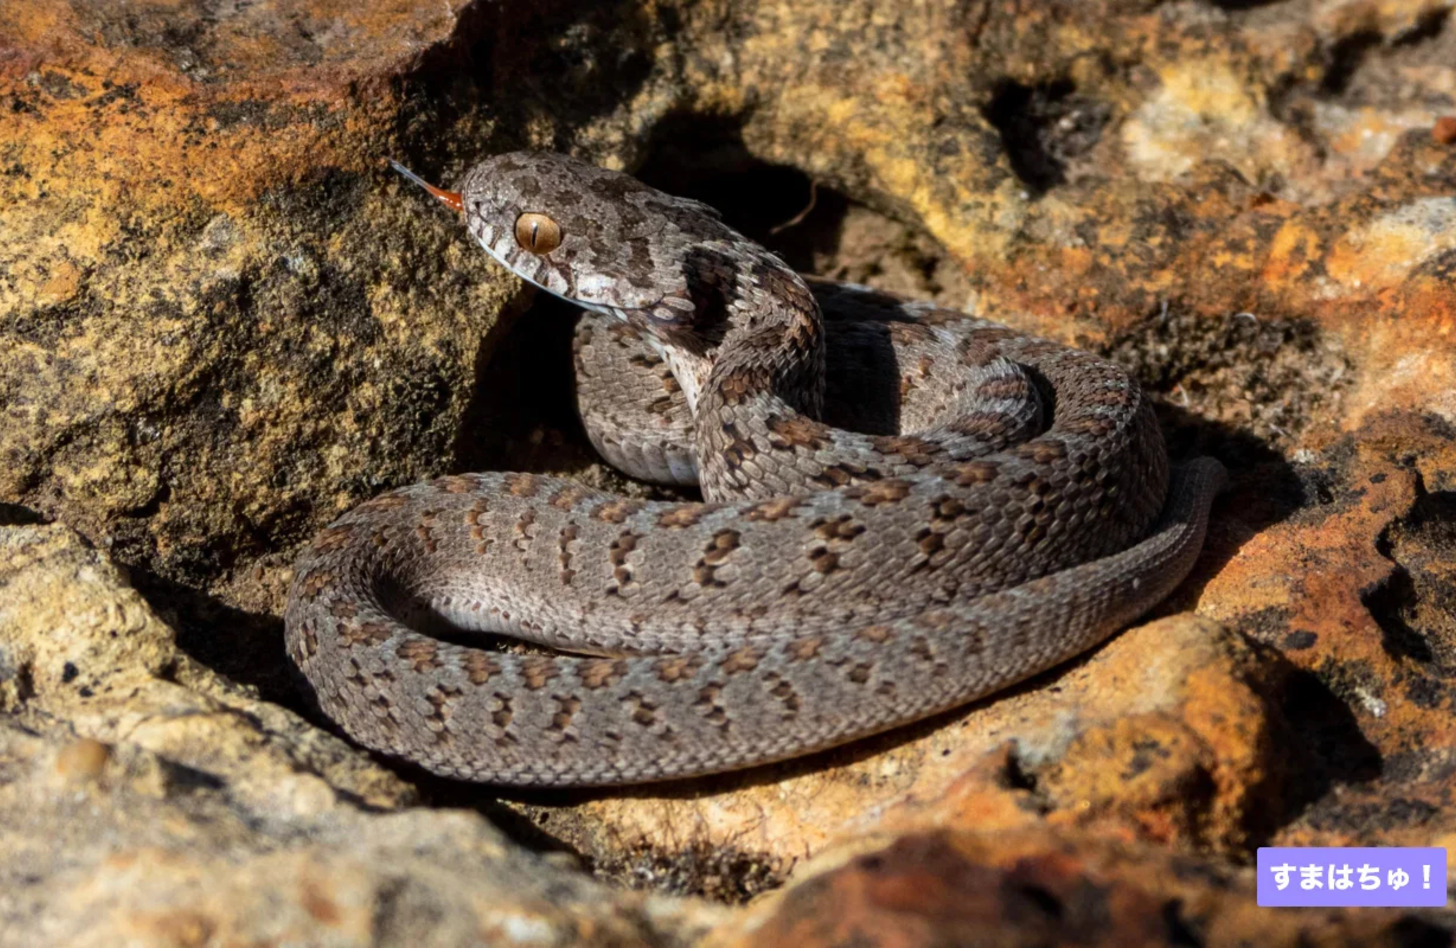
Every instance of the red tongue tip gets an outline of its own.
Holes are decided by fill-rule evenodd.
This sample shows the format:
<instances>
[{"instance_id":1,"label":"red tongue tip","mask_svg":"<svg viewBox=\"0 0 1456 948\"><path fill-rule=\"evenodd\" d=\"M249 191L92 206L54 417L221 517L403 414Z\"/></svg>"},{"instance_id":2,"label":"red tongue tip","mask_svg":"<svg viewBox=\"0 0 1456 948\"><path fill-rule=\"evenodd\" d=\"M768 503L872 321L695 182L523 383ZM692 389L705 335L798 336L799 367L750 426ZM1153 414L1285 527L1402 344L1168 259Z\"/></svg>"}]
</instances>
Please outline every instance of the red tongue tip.
<instances>
[{"instance_id":1,"label":"red tongue tip","mask_svg":"<svg viewBox=\"0 0 1456 948\"><path fill-rule=\"evenodd\" d=\"M427 190L444 204L455 212L464 213L463 197L461 193L442 189L432 186L427 186Z\"/></svg>"},{"instance_id":2,"label":"red tongue tip","mask_svg":"<svg viewBox=\"0 0 1456 948\"><path fill-rule=\"evenodd\" d=\"M407 179L423 188L448 207L457 213L463 213L464 209L462 193L442 189L428 183L396 161L389 159L390 166Z\"/></svg>"}]
</instances>

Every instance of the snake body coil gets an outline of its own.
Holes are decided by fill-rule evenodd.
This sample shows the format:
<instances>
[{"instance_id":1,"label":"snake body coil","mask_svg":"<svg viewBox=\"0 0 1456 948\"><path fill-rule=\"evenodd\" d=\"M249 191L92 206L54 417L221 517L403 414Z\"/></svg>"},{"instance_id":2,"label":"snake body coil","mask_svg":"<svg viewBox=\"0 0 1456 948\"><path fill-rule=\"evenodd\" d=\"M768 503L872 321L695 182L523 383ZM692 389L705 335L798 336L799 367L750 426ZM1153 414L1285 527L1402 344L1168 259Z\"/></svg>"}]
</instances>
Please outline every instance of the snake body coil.
<instances>
[{"instance_id":1,"label":"snake body coil","mask_svg":"<svg viewBox=\"0 0 1456 948\"><path fill-rule=\"evenodd\" d=\"M286 646L325 710L357 741L446 775L504 784L591 785L639 782L726 770L801 755L915 720L997 691L1088 649L1161 600L1185 577L1201 548L1211 500L1225 476L1217 461L1202 458L1172 471L1149 402L1122 368L1096 356L986 322L845 285L806 282L770 253L726 226L712 209L561 155L516 153L493 157L470 170L460 192L431 191L462 212L473 236L504 267L588 310L576 338L580 403L591 439L614 465L653 481L700 481L706 503L639 502L568 481L521 473L461 474L393 491L359 506L322 532L298 560L286 615ZM521 654L464 647L421 632L442 621L458 629L502 633L570 654Z\"/></svg>"}]
</instances>

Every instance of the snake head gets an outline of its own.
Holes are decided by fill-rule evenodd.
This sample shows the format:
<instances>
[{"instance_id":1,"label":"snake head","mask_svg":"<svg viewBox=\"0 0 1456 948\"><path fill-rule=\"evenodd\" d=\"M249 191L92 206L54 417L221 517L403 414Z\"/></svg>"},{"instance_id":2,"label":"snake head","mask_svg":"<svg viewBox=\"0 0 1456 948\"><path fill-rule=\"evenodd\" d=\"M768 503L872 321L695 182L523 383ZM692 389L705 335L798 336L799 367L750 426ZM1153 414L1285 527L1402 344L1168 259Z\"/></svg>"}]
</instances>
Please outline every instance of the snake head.
<instances>
[{"instance_id":1,"label":"snake head","mask_svg":"<svg viewBox=\"0 0 1456 948\"><path fill-rule=\"evenodd\" d=\"M685 210L676 199L624 175L560 154L520 152L494 156L472 167L461 184L464 219L472 235L493 258L524 280L584 307L626 318L628 313L657 309L666 297L685 296L685 278L674 257L692 239L682 230L696 231L700 222L717 222L710 215Z\"/></svg>"},{"instance_id":2,"label":"snake head","mask_svg":"<svg viewBox=\"0 0 1456 948\"><path fill-rule=\"evenodd\" d=\"M572 157L553 153L515 152L490 157L471 168L456 192L433 187L396 164L396 169L463 216L470 233L495 260L522 279L582 307L623 319L662 343L702 355L718 344L729 330L730 302L744 291L737 283L745 274L779 281L783 263L724 224L715 210L699 202L666 194L619 172L604 169Z\"/></svg>"}]
</instances>

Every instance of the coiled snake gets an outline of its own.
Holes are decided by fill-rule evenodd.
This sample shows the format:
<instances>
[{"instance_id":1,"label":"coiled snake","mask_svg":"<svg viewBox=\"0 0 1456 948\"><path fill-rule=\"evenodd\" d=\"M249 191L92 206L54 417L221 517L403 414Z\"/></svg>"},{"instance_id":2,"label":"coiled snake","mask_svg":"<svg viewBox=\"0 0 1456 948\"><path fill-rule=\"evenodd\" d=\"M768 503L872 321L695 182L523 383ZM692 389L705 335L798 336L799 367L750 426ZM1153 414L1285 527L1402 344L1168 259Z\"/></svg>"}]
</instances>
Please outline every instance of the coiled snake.
<instances>
[{"instance_id":1,"label":"coiled snake","mask_svg":"<svg viewBox=\"0 0 1456 948\"><path fill-rule=\"evenodd\" d=\"M567 480L521 473L462 474L394 490L359 506L319 534L297 562L286 613L286 647L328 715L357 741L442 774L492 783L559 786L633 783L727 770L800 755L903 724L987 695L1083 652L1150 608L1182 581L1198 555L1223 468L1205 457L1172 470L1149 402L1125 371L1109 360L980 320L843 284L808 283L771 253L727 227L711 208L559 154L508 153L475 165L458 191L429 190L462 214L475 240L512 273L588 310L577 336L580 411L596 447L627 472L658 481L700 480L705 503L646 502L597 491ZM439 624L517 637L559 652L522 653L469 647L426 634Z\"/></svg>"}]
</instances>

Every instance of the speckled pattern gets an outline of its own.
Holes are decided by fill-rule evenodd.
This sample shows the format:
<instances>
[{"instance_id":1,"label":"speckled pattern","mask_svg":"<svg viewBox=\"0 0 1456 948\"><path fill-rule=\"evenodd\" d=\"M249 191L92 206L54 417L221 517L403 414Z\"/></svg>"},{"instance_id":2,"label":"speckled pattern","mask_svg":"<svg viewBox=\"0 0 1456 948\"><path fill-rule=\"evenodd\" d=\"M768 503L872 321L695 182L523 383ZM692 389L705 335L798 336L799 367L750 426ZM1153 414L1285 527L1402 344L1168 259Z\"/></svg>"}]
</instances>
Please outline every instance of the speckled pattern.
<instances>
[{"instance_id":1,"label":"speckled pattern","mask_svg":"<svg viewBox=\"0 0 1456 948\"><path fill-rule=\"evenodd\" d=\"M664 481L700 480L706 503L645 502L607 494L565 480L519 473L464 474L392 491L356 508L320 534L298 561L286 615L288 652L312 685L320 706L359 742L451 776L510 785L597 785L650 781L737 768L803 754L884 730L987 695L1082 652L1152 606L1183 579L1201 548L1211 501L1225 478L1218 462L1203 458L1172 471L1149 403L1125 370L1101 358L1003 327L849 286L807 283L770 253L725 226L712 209L561 155L512 153L477 164L461 186L466 225L491 256L521 277L596 314L577 338L584 418L603 453L632 473ZM524 654L470 648L427 635L442 622L459 630L498 632L573 654ZM560 229L560 245L538 255L518 243L518 217L545 214ZM843 399L883 395L888 401L860 411L839 407Z\"/></svg>"}]
</instances>

